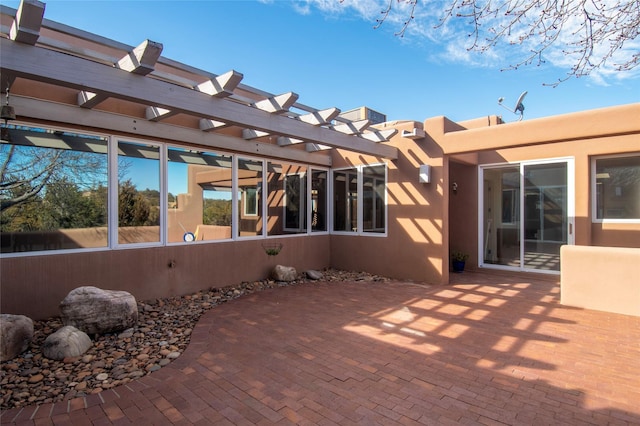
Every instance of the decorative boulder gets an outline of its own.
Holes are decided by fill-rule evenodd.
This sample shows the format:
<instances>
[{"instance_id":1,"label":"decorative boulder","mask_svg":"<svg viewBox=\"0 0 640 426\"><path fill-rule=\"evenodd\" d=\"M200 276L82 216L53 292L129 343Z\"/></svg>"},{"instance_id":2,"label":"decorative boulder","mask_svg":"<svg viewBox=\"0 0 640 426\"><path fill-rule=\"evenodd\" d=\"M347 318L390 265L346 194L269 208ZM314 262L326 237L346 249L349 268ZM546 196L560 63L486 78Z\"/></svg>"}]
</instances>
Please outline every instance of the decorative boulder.
<instances>
[{"instance_id":1,"label":"decorative boulder","mask_svg":"<svg viewBox=\"0 0 640 426\"><path fill-rule=\"evenodd\" d=\"M60 304L61 316L64 325L70 325L90 335L122 331L137 326L138 314L137 304L133 295L125 291L104 290L91 286L84 286L72 290Z\"/></svg>"},{"instance_id":2,"label":"decorative boulder","mask_svg":"<svg viewBox=\"0 0 640 426\"><path fill-rule=\"evenodd\" d=\"M273 279L277 281L281 281L290 282L295 280L297 276L297 270L293 267L289 267L281 265L276 265L273 270L272 275Z\"/></svg>"},{"instance_id":3,"label":"decorative boulder","mask_svg":"<svg viewBox=\"0 0 640 426\"><path fill-rule=\"evenodd\" d=\"M91 347L92 342L88 335L82 331L72 326L64 326L57 331L46 338L42 346L42 352L45 357L55 360L62 360L68 357L77 357L85 353Z\"/></svg>"},{"instance_id":4,"label":"decorative boulder","mask_svg":"<svg viewBox=\"0 0 640 426\"><path fill-rule=\"evenodd\" d=\"M0 361L3 362L14 358L26 350L29 346L33 338L34 330L33 321L29 318L22 315L0 314Z\"/></svg>"},{"instance_id":5,"label":"decorative boulder","mask_svg":"<svg viewBox=\"0 0 640 426\"><path fill-rule=\"evenodd\" d=\"M323 274L321 272L314 270L308 270L307 272L306 270L306 275L309 279L314 280L319 280L323 278Z\"/></svg>"}]
</instances>

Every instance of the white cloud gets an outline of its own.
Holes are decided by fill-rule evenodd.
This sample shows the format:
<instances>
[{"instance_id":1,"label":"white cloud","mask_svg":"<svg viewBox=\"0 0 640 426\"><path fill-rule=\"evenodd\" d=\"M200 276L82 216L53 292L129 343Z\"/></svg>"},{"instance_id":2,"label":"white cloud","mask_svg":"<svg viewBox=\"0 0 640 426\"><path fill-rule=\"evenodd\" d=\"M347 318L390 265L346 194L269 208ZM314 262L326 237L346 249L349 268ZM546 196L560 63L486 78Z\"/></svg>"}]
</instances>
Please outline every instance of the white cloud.
<instances>
[{"instance_id":1,"label":"white cloud","mask_svg":"<svg viewBox=\"0 0 640 426\"><path fill-rule=\"evenodd\" d=\"M473 44L473 39L469 37L473 27L470 20L463 18L450 19L443 25L439 25L446 9L451 3L447 0L420 0L415 9L414 18L404 34L405 42L429 43L430 60L455 63L476 67L498 67L503 69L517 65L538 48L540 40L537 35L528 36L528 28L523 25L513 27L502 42L481 53L468 50ZM384 16L381 12L389 6L389 0L302 0L294 3L294 8L303 14L313 13L314 10L333 17L347 16L368 21L375 25L376 21ZM569 71L578 58L573 54L569 53L576 42L584 33L581 27L583 20L582 16L576 16L564 23L563 31L557 41L543 52L541 58L546 64ZM640 76L640 68L630 72L620 72L615 70L615 64L621 64L639 50L640 42L632 41L601 66L591 72L590 77L594 84L606 84L610 81ZM391 0L392 7L385 19L381 29L392 34L401 30L410 15L412 4L404 0ZM493 18L483 23L478 41L482 42L510 19L503 14L498 14ZM606 52L603 46L595 48L594 62ZM543 12L534 9L530 15L530 19L536 19ZM537 62L538 58L533 58L533 64Z\"/></svg>"}]
</instances>

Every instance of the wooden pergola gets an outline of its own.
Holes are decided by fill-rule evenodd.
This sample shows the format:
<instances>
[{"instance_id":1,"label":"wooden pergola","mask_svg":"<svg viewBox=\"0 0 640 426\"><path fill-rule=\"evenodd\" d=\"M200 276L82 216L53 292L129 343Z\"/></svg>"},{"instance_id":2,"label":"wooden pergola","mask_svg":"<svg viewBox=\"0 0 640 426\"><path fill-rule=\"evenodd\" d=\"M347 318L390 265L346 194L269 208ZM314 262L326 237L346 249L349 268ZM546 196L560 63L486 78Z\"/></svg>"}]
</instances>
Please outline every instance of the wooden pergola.
<instances>
[{"instance_id":1,"label":"wooden pergola","mask_svg":"<svg viewBox=\"0 0 640 426\"><path fill-rule=\"evenodd\" d=\"M397 160L397 149L385 143L396 133L396 129L375 129L368 120L350 121L341 117L339 108L318 109L299 103L297 93L273 94L242 84L243 75L235 70L217 75L162 57L163 44L147 40L133 47L55 22L44 19L45 4L36 0L23 0L17 10L1 6L0 72L2 93L10 88L11 100L18 117L136 135L145 138L160 138L183 144L197 145L237 152L312 164L331 166L331 158L327 150L338 148L386 159Z\"/></svg>"}]
</instances>

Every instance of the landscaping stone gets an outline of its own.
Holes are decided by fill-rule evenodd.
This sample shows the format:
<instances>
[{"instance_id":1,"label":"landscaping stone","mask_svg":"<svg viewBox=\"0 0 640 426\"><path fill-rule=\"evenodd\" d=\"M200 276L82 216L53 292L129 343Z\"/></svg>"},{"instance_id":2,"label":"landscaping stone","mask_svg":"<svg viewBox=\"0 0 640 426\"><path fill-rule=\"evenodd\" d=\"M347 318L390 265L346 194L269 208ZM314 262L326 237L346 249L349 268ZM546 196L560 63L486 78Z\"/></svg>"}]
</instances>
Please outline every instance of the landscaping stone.
<instances>
[{"instance_id":1,"label":"landscaping stone","mask_svg":"<svg viewBox=\"0 0 640 426\"><path fill-rule=\"evenodd\" d=\"M230 287L208 289L186 296L138 302L138 325L117 333L109 333L97 336L85 354L60 360L49 359L42 355L42 344L47 337L63 326L60 318L52 318L42 321L34 321L33 340L28 350L8 362L2 364L0 371L0 411L35 404L46 404L85 396L128 383L160 369L174 361L168 355L174 353L183 353L187 346L194 327L202 314L218 305L257 291L275 288L283 284L294 285L305 283L313 285L308 277L300 276L293 281L279 283L271 279L253 282L246 282ZM386 278L365 273L330 270L323 270L323 282L359 281L364 283L386 281ZM108 374L107 379L100 381L96 378L101 374Z\"/></svg>"},{"instance_id":2,"label":"landscaping stone","mask_svg":"<svg viewBox=\"0 0 640 426\"><path fill-rule=\"evenodd\" d=\"M60 304L61 315L64 325L71 325L90 335L108 333L127 330L135 326L138 320L138 309L135 298L129 293L124 291L106 290L91 286L84 286L72 290Z\"/></svg>"},{"instance_id":3,"label":"landscaping stone","mask_svg":"<svg viewBox=\"0 0 640 426\"><path fill-rule=\"evenodd\" d=\"M29 346L33 338L34 332L34 325L31 319L23 315L0 314L0 361L4 362L14 358L26 350Z\"/></svg>"},{"instance_id":4,"label":"landscaping stone","mask_svg":"<svg viewBox=\"0 0 640 426\"><path fill-rule=\"evenodd\" d=\"M46 357L53 360L63 360L66 358L78 357L86 352L92 345L91 340L87 334L80 330L72 326L64 326L57 331L46 338L42 346L42 354Z\"/></svg>"},{"instance_id":5,"label":"landscaping stone","mask_svg":"<svg viewBox=\"0 0 640 426\"><path fill-rule=\"evenodd\" d=\"M306 273L307 278L311 279L312 280L320 280L323 278L323 274L321 272L314 270L307 270Z\"/></svg>"},{"instance_id":6,"label":"landscaping stone","mask_svg":"<svg viewBox=\"0 0 640 426\"><path fill-rule=\"evenodd\" d=\"M289 282L294 281L297 277L297 272L295 268L287 266L280 265L276 265L272 272L272 276L274 280L278 281Z\"/></svg>"}]
</instances>

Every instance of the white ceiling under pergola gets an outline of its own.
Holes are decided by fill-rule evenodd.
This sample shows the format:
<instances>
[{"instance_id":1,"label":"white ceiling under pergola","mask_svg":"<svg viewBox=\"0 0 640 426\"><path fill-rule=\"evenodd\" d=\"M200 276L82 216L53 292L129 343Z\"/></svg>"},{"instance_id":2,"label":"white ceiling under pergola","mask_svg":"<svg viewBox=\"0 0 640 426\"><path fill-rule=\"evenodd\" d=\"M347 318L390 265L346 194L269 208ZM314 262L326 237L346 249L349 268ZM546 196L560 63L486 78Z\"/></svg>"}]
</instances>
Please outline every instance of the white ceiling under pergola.
<instances>
[{"instance_id":1,"label":"white ceiling under pergola","mask_svg":"<svg viewBox=\"0 0 640 426\"><path fill-rule=\"evenodd\" d=\"M349 121L339 116L340 110L335 107L318 109L300 103L295 92L273 94L242 84L243 74L233 70L217 75L162 57L162 43L146 40L133 47L55 22L44 19L45 3L31 0L22 2L18 10L1 6L2 23L0 43L0 68L2 91L11 88L11 102L19 118L23 117L102 129L154 138L160 137L180 142L297 161L328 165L332 162L326 150L336 148L393 160L397 158L397 149L385 143L395 134L396 129L375 129L367 120ZM48 96L48 90L39 90L37 96L24 89L35 84L75 91L75 102L63 102ZM118 102L144 106L144 116L133 116L115 112ZM192 125L175 125L174 116L188 117L184 122ZM241 130L241 137L229 132L230 127ZM100 107L109 104L111 110Z\"/></svg>"}]
</instances>

